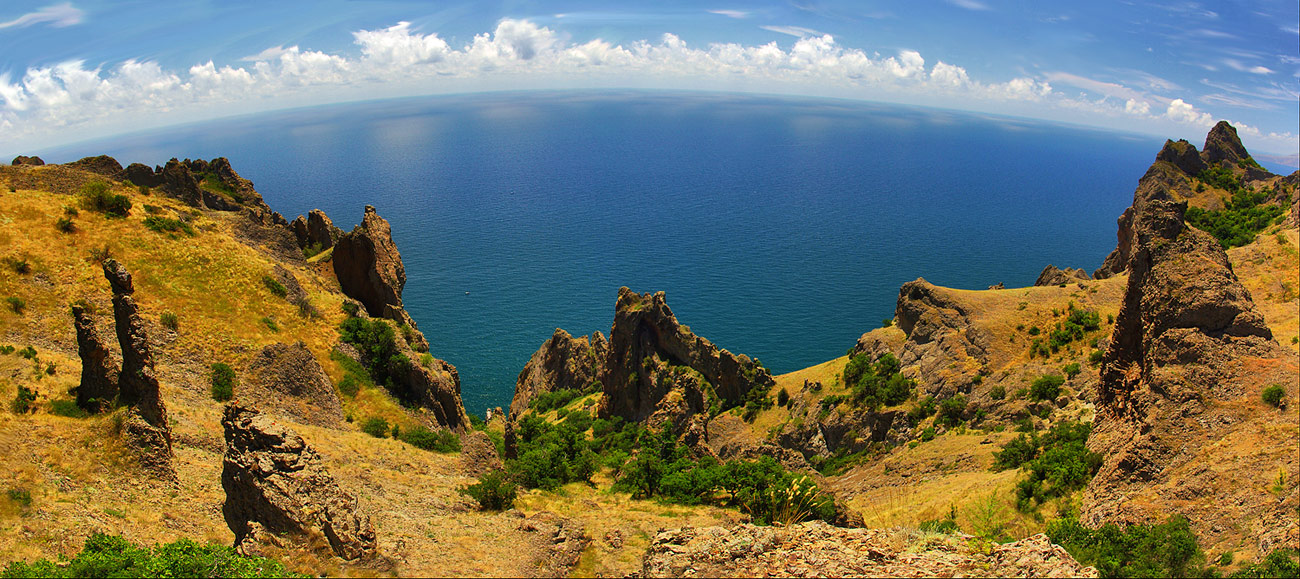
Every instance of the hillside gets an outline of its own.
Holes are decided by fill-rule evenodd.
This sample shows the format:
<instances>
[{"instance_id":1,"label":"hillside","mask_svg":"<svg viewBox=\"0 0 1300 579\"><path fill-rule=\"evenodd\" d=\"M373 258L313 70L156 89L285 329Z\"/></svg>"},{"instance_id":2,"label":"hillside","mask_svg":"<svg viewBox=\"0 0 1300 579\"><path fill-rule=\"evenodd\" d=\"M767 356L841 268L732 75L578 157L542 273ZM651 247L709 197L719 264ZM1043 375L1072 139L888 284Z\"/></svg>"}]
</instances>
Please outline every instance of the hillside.
<instances>
[{"instance_id":1,"label":"hillside","mask_svg":"<svg viewBox=\"0 0 1300 579\"><path fill-rule=\"evenodd\" d=\"M13 562L73 556L93 533L110 533L144 546L187 538L281 560L293 571L314 575L473 576L944 574L1120 574L1088 541L1098 526L1195 538L1197 551L1163 573L1238 570L1300 544L1299 380L1300 312L1296 176L1280 177L1257 168L1226 122L1210 132L1203 152L1185 142L1165 144L1118 222L1117 248L1094 273L1048 265L1032 288L946 289L918 279L900 287L894 319L865 333L841 358L775 377L759 361L716 345L675 318L665 294L618 290L609 334L575 337L559 329L522 368L510 410L479 419L464 413L458 370L437 356L401 302L406 274L387 222L370 206L350 231L317 210L291 221L274 212L225 159L176 161L154 169L98 156L59 166L26 157L0 168L0 297L0 395L9 407L0 416L1 457L0 546ZM500 474L517 486L518 496L498 510L459 491Z\"/></svg>"}]
</instances>

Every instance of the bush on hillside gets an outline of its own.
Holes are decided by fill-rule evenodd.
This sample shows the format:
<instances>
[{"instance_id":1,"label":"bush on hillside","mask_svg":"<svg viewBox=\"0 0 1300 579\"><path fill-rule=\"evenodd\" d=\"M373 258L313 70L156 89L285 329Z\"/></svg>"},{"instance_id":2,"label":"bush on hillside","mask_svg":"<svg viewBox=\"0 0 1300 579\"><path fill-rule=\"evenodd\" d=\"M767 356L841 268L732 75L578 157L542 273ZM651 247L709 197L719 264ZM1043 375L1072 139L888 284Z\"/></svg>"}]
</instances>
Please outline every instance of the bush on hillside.
<instances>
[{"instance_id":1,"label":"bush on hillside","mask_svg":"<svg viewBox=\"0 0 1300 579\"><path fill-rule=\"evenodd\" d=\"M82 186L79 196L83 208L102 213L111 218L123 218L129 215L132 204L127 196L112 193L109 184L103 181L92 181Z\"/></svg>"},{"instance_id":2,"label":"bush on hillside","mask_svg":"<svg viewBox=\"0 0 1300 579\"><path fill-rule=\"evenodd\" d=\"M1280 408L1283 404L1285 397L1285 389L1279 384L1274 384L1265 388L1262 392L1261 397L1264 402L1276 408Z\"/></svg>"},{"instance_id":3,"label":"bush on hillside","mask_svg":"<svg viewBox=\"0 0 1300 579\"><path fill-rule=\"evenodd\" d=\"M221 577L240 578L307 577L289 571L279 562L265 558L240 555L232 547L221 545L201 545L187 538L146 548L135 545L121 537L95 533L86 539L83 550L67 561L55 562L45 559L29 563L19 561L11 563L0 573L1 578L153 577Z\"/></svg>"},{"instance_id":4,"label":"bush on hillside","mask_svg":"<svg viewBox=\"0 0 1300 579\"><path fill-rule=\"evenodd\" d=\"M370 417L362 425L360 430L376 438L386 438L390 432L390 426L386 419L379 417Z\"/></svg>"},{"instance_id":5,"label":"bush on hillside","mask_svg":"<svg viewBox=\"0 0 1300 579\"><path fill-rule=\"evenodd\" d=\"M434 452L445 453L459 452L461 448L459 437L449 430L432 431L421 424L400 432L395 438L421 449Z\"/></svg>"},{"instance_id":6,"label":"bush on hillside","mask_svg":"<svg viewBox=\"0 0 1300 579\"><path fill-rule=\"evenodd\" d=\"M1054 374L1050 374L1039 377L1032 384L1029 393L1029 398L1034 401L1053 400L1060 394L1060 390L1065 381L1062 376Z\"/></svg>"},{"instance_id":7,"label":"bush on hillside","mask_svg":"<svg viewBox=\"0 0 1300 579\"><path fill-rule=\"evenodd\" d=\"M219 362L211 364L211 395L213 399L219 402L226 402L233 398L233 388L235 380L235 373L232 367L225 363Z\"/></svg>"},{"instance_id":8,"label":"bush on hillside","mask_svg":"<svg viewBox=\"0 0 1300 579\"><path fill-rule=\"evenodd\" d=\"M1195 577L1203 575L1202 563L1204 558L1186 518L1175 515L1162 524L1120 526L1108 524L1094 530L1084 526L1074 517L1060 518L1048 524L1046 533L1052 542L1063 547L1082 564L1096 567L1101 577L1114 578L1163 577Z\"/></svg>"},{"instance_id":9,"label":"bush on hillside","mask_svg":"<svg viewBox=\"0 0 1300 579\"><path fill-rule=\"evenodd\" d=\"M515 485L509 481L505 472L501 470L493 470L480 476L477 483L457 490L459 492L476 500L482 510L502 511L512 509L517 496L517 490Z\"/></svg>"}]
</instances>

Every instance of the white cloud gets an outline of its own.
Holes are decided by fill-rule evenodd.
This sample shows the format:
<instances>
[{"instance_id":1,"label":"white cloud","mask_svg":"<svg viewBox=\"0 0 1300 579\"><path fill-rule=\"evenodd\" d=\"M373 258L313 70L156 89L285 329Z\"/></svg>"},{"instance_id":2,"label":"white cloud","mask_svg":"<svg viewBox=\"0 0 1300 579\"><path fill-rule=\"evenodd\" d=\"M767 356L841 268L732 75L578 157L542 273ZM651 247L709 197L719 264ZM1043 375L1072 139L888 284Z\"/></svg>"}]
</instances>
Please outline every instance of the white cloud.
<instances>
[{"instance_id":1,"label":"white cloud","mask_svg":"<svg viewBox=\"0 0 1300 579\"><path fill-rule=\"evenodd\" d=\"M47 23L54 27L67 27L81 23L84 18L84 11L74 7L69 1L61 4L48 6L34 12L26 13L12 20L0 23L0 29L15 27L26 27L36 24Z\"/></svg>"},{"instance_id":2,"label":"white cloud","mask_svg":"<svg viewBox=\"0 0 1300 579\"><path fill-rule=\"evenodd\" d=\"M825 34L810 28L795 26L764 25L759 28L766 30L796 37L817 36L821 36Z\"/></svg>"},{"instance_id":3,"label":"white cloud","mask_svg":"<svg viewBox=\"0 0 1300 579\"><path fill-rule=\"evenodd\" d=\"M987 11L992 9L982 2L975 0L946 0L951 4L958 7L974 11Z\"/></svg>"},{"instance_id":4,"label":"white cloud","mask_svg":"<svg viewBox=\"0 0 1300 579\"><path fill-rule=\"evenodd\" d=\"M78 60L26 71L20 80L0 75L0 123L10 148L26 148L238 113L387 96L409 96L497 89L631 87L711 89L840 97L927 105L1085 123L1166 135L1172 126L1202 129L1215 118L1182 99L1061 72L1021 76L997 83L975 78L961 65L939 61L930 66L920 52L906 49L887 56L841 45L831 35L803 33L791 45L720 43L694 47L670 32L656 40L616 44L598 38L572 43L565 34L526 20L506 19L461 46L453 46L436 33L415 31L409 23L353 32L354 49L333 55L295 46L273 46L232 66L203 62L180 71L167 71L154 62L129 60L111 68L92 67ZM1274 150L1294 149L1295 135L1254 130L1258 140L1274 143ZM1054 90L1053 82L1083 88L1094 96L1071 96ZM1173 90L1177 85L1138 75L1149 90ZM1293 100L1290 86L1274 84L1262 89ZM1200 103L1230 105L1228 100L1202 99Z\"/></svg>"},{"instance_id":5,"label":"white cloud","mask_svg":"<svg viewBox=\"0 0 1300 579\"><path fill-rule=\"evenodd\" d=\"M741 19L749 17L749 12L740 10L720 9L716 10L708 10L709 13L725 16L736 19Z\"/></svg>"}]
</instances>

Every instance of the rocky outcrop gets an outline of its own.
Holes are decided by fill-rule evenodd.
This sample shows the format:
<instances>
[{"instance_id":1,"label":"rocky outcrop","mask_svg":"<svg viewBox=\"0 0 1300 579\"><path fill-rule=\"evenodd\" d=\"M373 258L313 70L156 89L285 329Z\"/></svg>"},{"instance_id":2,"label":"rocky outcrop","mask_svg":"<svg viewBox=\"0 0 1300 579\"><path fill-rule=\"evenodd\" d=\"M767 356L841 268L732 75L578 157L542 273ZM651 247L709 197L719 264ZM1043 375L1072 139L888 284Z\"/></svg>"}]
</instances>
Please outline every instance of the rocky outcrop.
<instances>
[{"instance_id":1,"label":"rocky outcrop","mask_svg":"<svg viewBox=\"0 0 1300 579\"><path fill-rule=\"evenodd\" d=\"M330 428L341 428L344 418L340 401L330 379L309 349L301 341L291 345L279 343L268 345L249 363L244 379L236 393L241 400L250 401L264 410L281 414L301 423Z\"/></svg>"},{"instance_id":2,"label":"rocky outcrop","mask_svg":"<svg viewBox=\"0 0 1300 579\"><path fill-rule=\"evenodd\" d=\"M922 393L941 399L969 390L972 380L987 363L990 336L987 332L974 326L966 306L949 295L947 290L937 287L923 279L918 279L901 286L895 313L896 325L907 337L898 356L908 376L917 380ZM867 346L860 341L853 354L861 352Z\"/></svg>"},{"instance_id":3,"label":"rocky outcrop","mask_svg":"<svg viewBox=\"0 0 1300 579\"><path fill-rule=\"evenodd\" d=\"M509 416L512 421L527 410L531 401L541 394L561 390L593 391L600 388L600 379L609 350L607 341L599 331L587 336L575 338L562 329L557 328L550 339L543 343L533 355L518 376L514 395L510 405Z\"/></svg>"},{"instance_id":4,"label":"rocky outcrop","mask_svg":"<svg viewBox=\"0 0 1300 579\"><path fill-rule=\"evenodd\" d=\"M241 552L256 553L263 542L277 545L298 544L303 539L323 536L336 556L352 561L377 558L375 531L370 517L362 511L355 496L341 488L325 467L321 458L298 434L254 410L236 403L226 405L222 421L226 445L222 474L222 485L226 495L222 510L226 523L235 536L235 545Z\"/></svg>"},{"instance_id":5,"label":"rocky outcrop","mask_svg":"<svg viewBox=\"0 0 1300 579\"><path fill-rule=\"evenodd\" d=\"M1239 161L1251 159L1250 155L1242 144L1234 127L1226 121L1219 121L1207 135L1204 147L1200 155L1204 162L1208 165L1219 163L1226 163L1234 165Z\"/></svg>"},{"instance_id":6,"label":"rocky outcrop","mask_svg":"<svg viewBox=\"0 0 1300 579\"><path fill-rule=\"evenodd\" d=\"M601 416L619 416L629 421L642 422L653 428L670 421L679 432L685 428L688 416L706 411L716 403L723 409L741 404L744 397L753 388L767 393L775 384L768 371L755 360L720 349L707 340L692 333L688 327L680 324L666 304L663 292L638 294L623 286L619 292L602 382L604 395L599 412Z\"/></svg>"},{"instance_id":7,"label":"rocky outcrop","mask_svg":"<svg viewBox=\"0 0 1300 579\"><path fill-rule=\"evenodd\" d=\"M325 213L318 209L312 209L306 217L299 215L290 225L301 249L311 247L321 251L331 248L344 233L336 227Z\"/></svg>"},{"instance_id":8,"label":"rocky outcrop","mask_svg":"<svg viewBox=\"0 0 1300 579\"><path fill-rule=\"evenodd\" d=\"M1168 139L1155 160L1170 163L1188 175L1195 176L1208 167L1194 145L1185 140L1173 141Z\"/></svg>"},{"instance_id":9,"label":"rocky outcrop","mask_svg":"<svg viewBox=\"0 0 1300 579\"><path fill-rule=\"evenodd\" d=\"M86 157L68 164L66 166L71 168L78 169L108 177L115 178L119 177L123 170L119 162L110 156L103 155L91 157Z\"/></svg>"},{"instance_id":10,"label":"rocky outcrop","mask_svg":"<svg viewBox=\"0 0 1300 579\"><path fill-rule=\"evenodd\" d=\"M1295 464L1293 439L1288 458L1269 455L1266 442L1251 445L1248 454L1234 453L1232 440L1257 435L1247 424L1268 418L1252 407L1268 383L1293 384L1297 368L1292 354L1272 341L1272 334L1247 291L1238 280L1223 249L1215 238L1183 223L1187 203L1177 200L1167 186L1169 173L1182 174L1173 166L1159 160L1142 180L1130 211L1129 245L1125 268L1129 274L1121 308L1102 360L1095 427L1089 446L1106 457L1085 495L1081 518L1090 524L1161 521L1171 513L1184 514L1207 544L1230 540L1235 532L1263 536L1274 529L1242 529L1235 521L1259 521L1288 508L1251 479L1267 478L1281 464ZM1221 158L1235 149L1224 145L1220 126L1211 137Z\"/></svg>"},{"instance_id":11,"label":"rocky outcrop","mask_svg":"<svg viewBox=\"0 0 1300 579\"><path fill-rule=\"evenodd\" d=\"M1130 260L1134 238L1134 214L1152 200L1169 200L1184 199L1190 196L1192 185L1188 176L1174 165L1163 161L1156 161L1141 178L1135 192L1133 205L1124 211L1117 223L1117 247L1107 256L1101 268L1093 272L1094 279L1105 279L1125 272Z\"/></svg>"},{"instance_id":12,"label":"rocky outcrop","mask_svg":"<svg viewBox=\"0 0 1300 579\"><path fill-rule=\"evenodd\" d=\"M164 180L154 169L139 163L131 163L124 171L124 178L130 181L135 185L153 188L163 184Z\"/></svg>"},{"instance_id":13,"label":"rocky outcrop","mask_svg":"<svg viewBox=\"0 0 1300 579\"><path fill-rule=\"evenodd\" d=\"M152 472L165 478L175 478L172 466L172 443L166 408L161 396L160 387L154 366L154 358L151 345L133 297L134 289L130 273L117 261L110 258L103 262L103 271L112 288L116 332L122 353L122 365L118 387L119 402L128 407L123 426L123 433L127 443L136 453L143 465Z\"/></svg>"},{"instance_id":14,"label":"rocky outcrop","mask_svg":"<svg viewBox=\"0 0 1300 579\"><path fill-rule=\"evenodd\" d=\"M381 317L398 321L409 321L409 316L405 315L401 296L406 280L404 266L391 234L391 228L388 222L377 214L374 207L367 205L361 223L338 238L332 257L334 271L345 294L359 301L371 316Z\"/></svg>"},{"instance_id":15,"label":"rocky outcrop","mask_svg":"<svg viewBox=\"0 0 1300 579\"><path fill-rule=\"evenodd\" d=\"M1057 286L1070 283L1075 283L1092 279L1084 269L1074 268L1067 268L1062 270L1049 263L1040 274L1035 282L1034 286Z\"/></svg>"},{"instance_id":16,"label":"rocky outcrop","mask_svg":"<svg viewBox=\"0 0 1300 579\"><path fill-rule=\"evenodd\" d=\"M89 412L96 413L110 408L118 396L119 368L105 342L100 338L93 316L86 306L74 303L71 307L77 336L78 350L82 365L81 379L79 384L75 389L77 406Z\"/></svg>"},{"instance_id":17,"label":"rocky outcrop","mask_svg":"<svg viewBox=\"0 0 1300 579\"><path fill-rule=\"evenodd\" d=\"M202 207L203 193L199 186L198 182L191 173L188 166L173 158L167 162L158 175L161 179L163 190L168 194L193 207Z\"/></svg>"},{"instance_id":18,"label":"rocky outcrop","mask_svg":"<svg viewBox=\"0 0 1300 579\"><path fill-rule=\"evenodd\" d=\"M745 525L726 527L682 528L662 531L655 537L643 559L642 577L774 577L947 577L970 576L1003 577L1098 577L1096 569L1081 565L1061 547L1050 543L1045 535L1037 535L1008 544L984 543L969 535L956 534L937 537L911 533L901 529L844 529L816 521L786 527Z\"/></svg>"},{"instance_id":19,"label":"rocky outcrop","mask_svg":"<svg viewBox=\"0 0 1300 579\"><path fill-rule=\"evenodd\" d=\"M22 165L33 166L42 166L46 163L38 156L27 156L19 155L12 160L11 165L16 166Z\"/></svg>"},{"instance_id":20,"label":"rocky outcrop","mask_svg":"<svg viewBox=\"0 0 1300 579\"><path fill-rule=\"evenodd\" d=\"M579 562L583 551L591 542L591 538L578 522L543 510L519 522L519 529L532 535L530 539L535 555L528 568L537 570L536 577L569 577Z\"/></svg>"}]
</instances>

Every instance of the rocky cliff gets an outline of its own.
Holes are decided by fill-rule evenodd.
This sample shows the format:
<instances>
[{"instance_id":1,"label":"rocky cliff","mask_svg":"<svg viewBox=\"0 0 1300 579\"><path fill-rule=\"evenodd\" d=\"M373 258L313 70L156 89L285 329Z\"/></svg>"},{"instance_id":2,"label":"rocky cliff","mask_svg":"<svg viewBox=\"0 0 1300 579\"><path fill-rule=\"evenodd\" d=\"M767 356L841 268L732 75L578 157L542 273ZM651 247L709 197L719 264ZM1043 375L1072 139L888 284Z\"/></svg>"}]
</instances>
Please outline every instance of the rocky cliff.
<instances>
[{"instance_id":1,"label":"rocky cliff","mask_svg":"<svg viewBox=\"0 0 1300 579\"><path fill-rule=\"evenodd\" d=\"M758 389L766 395L774 383L766 369L748 356L733 354L696 335L678 321L668 307L663 292L638 294L623 286L619 291L602 382L604 395L600 411L601 416L619 416L629 421L646 422L654 427L669 421L680 431L689 417L706 411L715 404L724 409L739 405L751 390Z\"/></svg>"},{"instance_id":2,"label":"rocky cliff","mask_svg":"<svg viewBox=\"0 0 1300 579\"><path fill-rule=\"evenodd\" d=\"M1297 368L1295 355L1278 345L1217 240L1183 222L1187 203L1177 197L1185 174L1170 161L1158 160L1140 183L1131 208L1125 212L1120 257L1129 276L1122 305L1102 361L1096 423L1089 446L1106 457L1104 464L1089 486L1083 505L1083 519L1091 524L1159 521L1173 512L1188 516L1197 534L1210 543L1238 544L1248 537L1258 537L1260 551L1296 538L1297 486L1287 483L1273 493L1266 489L1280 468L1293 479L1297 469L1294 441L1295 414L1273 415L1259 399L1266 385L1279 384L1295 397ZM1210 163L1249 158L1223 123L1211 132L1204 157ZM1267 425L1288 425L1291 435L1275 438Z\"/></svg>"}]
</instances>

